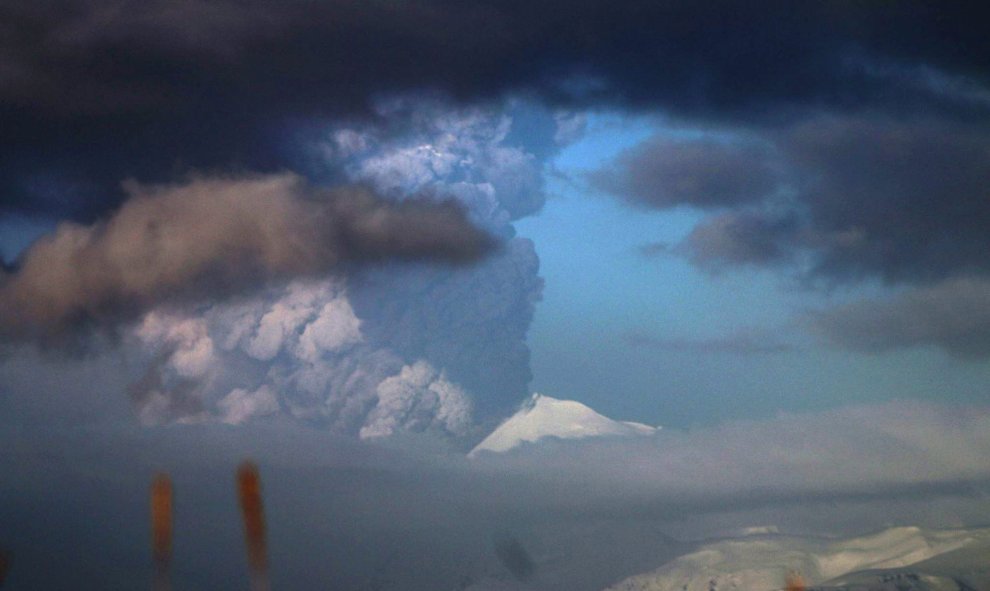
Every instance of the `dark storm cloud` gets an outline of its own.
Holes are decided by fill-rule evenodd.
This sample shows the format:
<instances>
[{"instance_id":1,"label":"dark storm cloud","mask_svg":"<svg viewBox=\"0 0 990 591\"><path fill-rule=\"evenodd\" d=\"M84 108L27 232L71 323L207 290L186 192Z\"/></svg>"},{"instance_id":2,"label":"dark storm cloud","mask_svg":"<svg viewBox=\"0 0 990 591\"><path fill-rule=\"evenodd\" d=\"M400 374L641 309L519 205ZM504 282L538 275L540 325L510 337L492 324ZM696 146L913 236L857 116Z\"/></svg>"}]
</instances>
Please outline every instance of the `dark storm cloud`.
<instances>
[{"instance_id":1,"label":"dark storm cloud","mask_svg":"<svg viewBox=\"0 0 990 591\"><path fill-rule=\"evenodd\" d=\"M175 298L230 295L270 281L317 275L353 264L393 260L436 260L456 263L475 260L490 250L493 239L473 226L459 206L413 199L398 203L384 201L365 189L317 190L293 174L238 178L199 178L180 185L152 186L128 185L129 200L109 219L87 226L68 222L35 243L22 255L16 272L0 277L0 334L15 338L55 336L75 326L112 324Z\"/></svg>"},{"instance_id":2,"label":"dark storm cloud","mask_svg":"<svg viewBox=\"0 0 990 591\"><path fill-rule=\"evenodd\" d=\"M990 216L990 129L928 119L907 121L862 117L853 118L822 118L799 125L781 143L803 181L798 190L801 204L806 210L810 234L808 246L819 253L813 273L844 279L866 278L878 275L887 282L927 282L968 270L990 271L990 234L986 227Z\"/></svg>"},{"instance_id":3,"label":"dark storm cloud","mask_svg":"<svg viewBox=\"0 0 990 591\"><path fill-rule=\"evenodd\" d=\"M91 221L124 197L109 190L123 177L158 183L185 169L274 171L286 165L280 134L285 124L319 117L367 113L370 96L431 88L461 99L490 99L518 89L557 104L600 104L662 109L690 117L760 119L777 118L812 108L848 109L863 106L930 106L964 117L983 114L984 104L973 99L966 80L986 78L988 46L981 19L963 5L931 2L865 3L823 3L763 2L757 11L750 3L724 0L716 3L570 0L496 2L492 0L405 2L355 0L266 2L260 0L44 1L11 0L0 6L0 123L4 156L0 169L0 208ZM952 85L914 73L918 64L962 82Z\"/></svg>"},{"instance_id":4,"label":"dark storm cloud","mask_svg":"<svg viewBox=\"0 0 990 591\"><path fill-rule=\"evenodd\" d=\"M635 205L660 209L683 205L704 208L735 206L759 201L771 195L778 185L776 175L773 169L774 159L768 148L760 144L708 139L681 140L665 138L654 138L627 150L619 156L613 164L592 174L591 180L594 185Z\"/></svg>"},{"instance_id":5,"label":"dark storm cloud","mask_svg":"<svg viewBox=\"0 0 990 591\"><path fill-rule=\"evenodd\" d=\"M776 265L801 261L801 275L830 283L880 279L887 283L932 283L960 274L990 271L990 198L990 128L929 117L894 118L875 114L871 116L816 116L782 129L761 132L775 147L772 162L762 149L756 157L735 147L720 146L689 150L690 159L671 155L667 140L651 140L625 154L598 177L610 180L613 190L633 202L660 208L672 205L721 206L722 210L702 220L681 244L671 247L702 267L716 270L739 265ZM764 198L775 177L781 184L780 195Z\"/></svg>"},{"instance_id":6,"label":"dark storm cloud","mask_svg":"<svg viewBox=\"0 0 990 591\"><path fill-rule=\"evenodd\" d=\"M929 116L896 117L874 113L868 116L817 115L787 127L759 132L774 145L775 159L765 169L781 171L781 196L754 201L729 190L723 200L711 199L705 187L737 177L719 150L696 150L697 162L674 164L670 177L682 174L692 179L684 195L663 190L667 165L678 160L661 148L667 140L652 140L625 153L605 175L615 175L627 200L663 208L674 203L723 206L701 220L681 243L670 246L655 244L643 246L642 253L652 255L667 252L684 256L700 267L715 272L748 265L789 268L810 284L853 284L873 280L907 289L893 299L862 301L812 314L809 324L829 342L856 350L879 351L930 344L957 356L986 357L990 352L990 303L985 279L990 270L990 128ZM738 166L739 178L749 165Z\"/></svg>"},{"instance_id":7,"label":"dark storm cloud","mask_svg":"<svg viewBox=\"0 0 990 591\"><path fill-rule=\"evenodd\" d=\"M789 261L793 254L792 241L798 233L799 222L795 216L768 215L761 211L750 211L728 212L711 217L697 225L676 249L697 265L715 271L728 267L743 265L763 265L774 264Z\"/></svg>"},{"instance_id":8,"label":"dark storm cloud","mask_svg":"<svg viewBox=\"0 0 990 591\"><path fill-rule=\"evenodd\" d=\"M950 280L933 286L910 291L888 300L862 300L813 314L808 317L812 328L837 345L859 351L880 352L899 348L928 345L939 347L956 356L968 358L984 358L990 354L990 281L985 279L966 278Z\"/></svg>"}]
</instances>

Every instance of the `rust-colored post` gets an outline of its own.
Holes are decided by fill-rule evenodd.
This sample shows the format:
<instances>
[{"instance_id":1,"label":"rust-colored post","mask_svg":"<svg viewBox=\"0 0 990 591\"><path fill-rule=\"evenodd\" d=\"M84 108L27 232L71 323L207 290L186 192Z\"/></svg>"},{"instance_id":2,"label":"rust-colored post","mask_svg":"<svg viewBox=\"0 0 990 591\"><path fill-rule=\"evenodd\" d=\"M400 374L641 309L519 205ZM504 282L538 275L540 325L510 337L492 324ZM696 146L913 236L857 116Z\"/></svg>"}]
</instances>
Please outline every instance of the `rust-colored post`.
<instances>
[{"instance_id":1,"label":"rust-colored post","mask_svg":"<svg viewBox=\"0 0 990 591\"><path fill-rule=\"evenodd\" d=\"M239 468L237 474L238 491L244 524L250 574L250 591L269 591L270 587L268 572L268 566L265 527L261 494L260 477L256 465L251 462L243 462Z\"/></svg>"},{"instance_id":2,"label":"rust-colored post","mask_svg":"<svg viewBox=\"0 0 990 591\"><path fill-rule=\"evenodd\" d=\"M799 573L792 571L787 575L786 582L786 591L805 591L806 587L806 583Z\"/></svg>"},{"instance_id":3,"label":"rust-colored post","mask_svg":"<svg viewBox=\"0 0 990 591\"><path fill-rule=\"evenodd\" d=\"M170 478L165 474L157 474L152 482L151 491L152 543L154 567L155 571L153 587L154 591L169 591L171 587L169 574L172 551L172 486Z\"/></svg>"}]
</instances>

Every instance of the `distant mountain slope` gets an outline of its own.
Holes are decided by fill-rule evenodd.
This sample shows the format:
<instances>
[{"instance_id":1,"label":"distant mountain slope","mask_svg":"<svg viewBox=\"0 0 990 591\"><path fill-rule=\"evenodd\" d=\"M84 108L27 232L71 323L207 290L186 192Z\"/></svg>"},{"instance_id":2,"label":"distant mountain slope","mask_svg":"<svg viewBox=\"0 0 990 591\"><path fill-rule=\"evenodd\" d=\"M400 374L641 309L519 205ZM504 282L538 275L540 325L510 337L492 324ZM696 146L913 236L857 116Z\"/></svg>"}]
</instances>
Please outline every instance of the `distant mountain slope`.
<instances>
[{"instance_id":1,"label":"distant mountain slope","mask_svg":"<svg viewBox=\"0 0 990 591\"><path fill-rule=\"evenodd\" d=\"M504 422L470 452L468 456L475 456L481 452L505 452L526 442L534 442L547 437L566 439L611 436L641 436L654 434L658 428L634 422L615 421L600 414L580 402L557 399L539 394L535 394L510 418Z\"/></svg>"},{"instance_id":2,"label":"distant mountain slope","mask_svg":"<svg viewBox=\"0 0 990 591\"><path fill-rule=\"evenodd\" d=\"M988 589L983 582L974 587L967 580L986 581L987 568L982 566L988 555L970 552L974 548L984 549L990 546L990 529L938 531L927 531L912 527L898 527L872 535L843 540L833 540L776 535L718 541L673 561L650 573L634 576L610 587L605 591L774 591L782 589L789 571L797 571L811 585L808 590L849 591L964 591Z\"/></svg>"},{"instance_id":3,"label":"distant mountain slope","mask_svg":"<svg viewBox=\"0 0 990 591\"><path fill-rule=\"evenodd\" d=\"M932 558L901 568L859 571L841 576L814 587L814 591L982 591L990 589L990 540L974 536L974 541L957 550L940 554Z\"/></svg>"}]
</instances>

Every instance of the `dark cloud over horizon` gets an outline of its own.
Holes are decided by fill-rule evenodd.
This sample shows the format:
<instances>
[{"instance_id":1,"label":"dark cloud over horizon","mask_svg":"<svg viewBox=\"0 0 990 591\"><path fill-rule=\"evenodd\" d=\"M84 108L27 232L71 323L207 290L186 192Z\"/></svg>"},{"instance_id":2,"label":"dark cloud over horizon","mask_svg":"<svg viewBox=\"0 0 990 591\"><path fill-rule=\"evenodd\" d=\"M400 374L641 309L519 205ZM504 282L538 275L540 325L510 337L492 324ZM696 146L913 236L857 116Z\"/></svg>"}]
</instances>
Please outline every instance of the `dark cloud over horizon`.
<instances>
[{"instance_id":1,"label":"dark cloud over horizon","mask_svg":"<svg viewBox=\"0 0 990 591\"><path fill-rule=\"evenodd\" d=\"M17 0L0 8L4 42L0 42L0 123L5 160L0 167L0 210L92 221L124 197L114 189L123 177L159 183L187 170L272 172L287 165L290 128L301 121L346 116L376 117L371 103L380 95L433 90L462 102L498 100L514 91L554 105L658 109L689 118L715 120L784 120L811 110L930 109L968 120L983 116L985 108L966 80L986 81L989 48L979 20L965 5L928 2L876 3L761 3L759 11L744 2L560 2L435 1L410 3L357 1L268 3L255 0L209 3L198 0L31 2Z\"/></svg>"},{"instance_id":2,"label":"dark cloud over horizon","mask_svg":"<svg viewBox=\"0 0 990 591\"><path fill-rule=\"evenodd\" d=\"M925 116L897 117L882 114L844 116L818 115L781 129L750 131L775 147L774 163L766 166L759 160L723 168L724 154L701 148L693 151L704 162L686 167L677 167L678 156L654 149L658 142L652 139L620 156L610 168L595 174L619 177L612 185L627 188L626 198L659 210L683 204L708 212L680 243L665 247L662 252L683 256L702 269L715 272L758 266L780 269L810 287L854 286L871 282L908 291L891 299L863 301L807 315L803 322L832 343L856 350L879 351L932 344L960 357L983 358L989 354L990 329L981 321L990 305L981 288L990 272L990 199L990 127ZM688 177L680 182L702 192L671 200L666 179L656 172L669 165ZM754 199L743 189L770 170L779 186L779 195ZM733 188L720 200L704 199L703 188L713 183ZM737 142L752 142L744 133ZM735 177L748 180L728 184Z\"/></svg>"},{"instance_id":3,"label":"dark cloud over horizon","mask_svg":"<svg viewBox=\"0 0 990 591\"><path fill-rule=\"evenodd\" d=\"M715 272L744 265L771 265L789 261L794 255L796 249L791 240L799 227L799 220L793 215L768 215L756 209L727 212L710 217L696 225L687 237L673 250L685 256L695 264L707 270Z\"/></svg>"},{"instance_id":4,"label":"dark cloud over horizon","mask_svg":"<svg viewBox=\"0 0 990 591\"><path fill-rule=\"evenodd\" d=\"M702 210L719 209L699 223L682 244L671 247L703 266L789 263L803 255L806 276L834 282L855 282L876 277L888 283L932 283L962 272L990 272L990 236L985 229L990 216L985 190L990 182L990 128L925 117L895 118L880 115L847 117L817 116L781 130L765 132L763 138L775 146L776 154L769 163L764 151L747 158L747 140L721 147L707 139L680 141L678 150L656 149L671 142L652 139L622 154L610 167L597 171L594 178L632 202L658 210L685 204ZM683 165L683 153L691 154L689 166ZM784 198L770 194L770 188L785 193Z\"/></svg>"},{"instance_id":5,"label":"dark cloud over horizon","mask_svg":"<svg viewBox=\"0 0 990 591\"><path fill-rule=\"evenodd\" d=\"M985 344L990 333L980 319L990 307L986 300L967 296L990 275L990 192L990 127L926 115L900 116L874 113L850 116L820 114L777 130L757 129L749 132L774 147L772 160L741 158L753 141L746 133L728 141L725 148L709 139L676 140L693 159L684 167L681 153L656 148L673 144L669 139L651 139L622 153L610 166L595 173L611 192L625 190L624 199L656 211L686 205L705 214L681 242L661 249L647 246L645 252L665 252L685 257L700 268L714 273L749 267L769 267L785 272L809 287L853 287L873 283L892 288L917 288L903 297L844 306L807 318L829 341L858 350L880 350L933 344L955 355L982 357L990 353ZM774 187L774 194L753 187ZM679 186L693 189L682 195Z\"/></svg>"},{"instance_id":6,"label":"dark cloud over horizon","mask_svg":"<svg viewBox=\"0 0 990 591\"><path fill-rule=\"evenodd\" d=\"M990 129L981 125L963 125L924 118L909 121L874 118L830 119L822 118L797 126L784 141L788 155L805 180L798 190L809 219L811 247L822 252L812 272L842 279L856 279L878 276L886 282L927 283L966 271L990 272L990 238L986 231L986 220L990 219L990 202L987 198L987 187L990 180Z\"/></svg>"},{"instance_id":7,"label":"dark cloud over horizon","mask_svg":"<svg viewBox=\"0 0 990 591\"><path fill-rule=\"evenodd\" d=\"M855 350L877 353L905 347L932 345L939 347L960 358L981 360L990 355L990 282L987 278L961 277L931 286L905 292L887 299L863 299L807 315L805 319L812 329L834 344Z\"/></svg>"},{"instance_id":8,"label":"dark cloud over horizon","mask_svg":"<svg viewBox=\"0 0 990 591\"><path fill-rule=\"evenodd\" d=\"M703 209L735 206L762 201L770 196L777 188L779 181L773 168L774 158L767 146L755 143L717 141L713 139L673 140L662 138L653 138L620 154L613 166L593 172L591 176L592 184L635 205L660 209L684 205Z\"/></svg>"}]
</instances>

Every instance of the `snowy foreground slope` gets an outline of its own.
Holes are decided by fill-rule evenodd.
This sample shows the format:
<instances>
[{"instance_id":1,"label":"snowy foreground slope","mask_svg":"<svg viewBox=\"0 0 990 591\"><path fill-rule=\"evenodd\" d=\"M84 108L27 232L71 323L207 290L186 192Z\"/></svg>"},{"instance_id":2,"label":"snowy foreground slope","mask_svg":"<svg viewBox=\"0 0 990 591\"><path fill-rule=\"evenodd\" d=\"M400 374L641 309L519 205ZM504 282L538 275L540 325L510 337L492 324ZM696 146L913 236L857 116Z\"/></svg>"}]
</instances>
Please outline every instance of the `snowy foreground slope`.
<instances>
[{"instance_id":1,"label":"snowy foreground slope","mask_svg":"<svg viewBox=\"0 0 990 591\"><path fill-rule=\"evenodd\" d=\"M799 572L810 586L808 591L982 591L990 588L990 529L937 531L927 531L914 527L899 527L868 536L842 540L834 540L773 535L721 541L704 546L695 552L681 557L652 572L631 577L610 587L605 591L775 591L783 588L789 572Z\"/></svg>"},{"instance_id":2,"label":"snowy foreground slope","mask_svg":"<svg viewBox=\"0 0 990 591\"><path fill-rule=\"evenodd\" d=\"M607 418L581 403L574 401L557 399L536 393L513 415L468 453L473 457L483 451L496 452L505 452L526 442L532 443L547 437L566 439L611 436L641 436L654 434L658 429L641 423L618 421Z\"/></svg>"}]
</instances>

